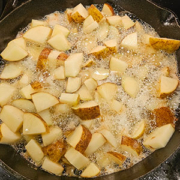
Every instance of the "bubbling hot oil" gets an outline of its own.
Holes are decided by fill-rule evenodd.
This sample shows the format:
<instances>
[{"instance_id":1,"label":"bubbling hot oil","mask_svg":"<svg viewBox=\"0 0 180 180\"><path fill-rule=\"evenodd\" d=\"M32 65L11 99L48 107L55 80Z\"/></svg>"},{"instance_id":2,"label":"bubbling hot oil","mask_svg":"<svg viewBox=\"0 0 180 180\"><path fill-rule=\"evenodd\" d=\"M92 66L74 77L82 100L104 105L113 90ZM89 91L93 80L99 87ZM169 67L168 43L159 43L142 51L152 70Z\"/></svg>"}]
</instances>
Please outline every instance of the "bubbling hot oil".
<instances>
[{"instance_id":1,"label":"bubbling hot oil","mask_svg":"<svg viewBox=\"0 0 180 180\"><path fill-rule=\"evenodd\" d=\"M158 83L157 79L159 79L162 74L161 68L165 67L169 67L174 74L178 74L177 67L177 63L175 55L170 55L164 52L158 52L154 54L148 53L141 47L141 43L142 32L138 32L139 46L137 53L121 48L118 50L119 54L111 55L103 59L97 59L86 53L98 45L103 45L102 41L98 41L98 34L96 30L89 34L84 34L82 30L82 25L77 26L75 23L68 23L64 13L60 12L55 12L44 17L44 21L48 22L49 26L53 28L55 24L59 24L69 29L70 33L67 40L72 44L72 48L67 54L84 52L84 59L85 63L91 57L96 63L90 69L101 68L109 69L109 59L113 56L132 64L132 66L126 70L125 74L128 76L135 77L138 81L140 88L140 90L136 98L132 98L125 93L121 85L121 77L117 73L111 72L107 79L98 82L99 85L105 82L112 82L118 84L118 92L116 96L116 99L122 102L125 108L126 109L119 114L112 111L107 103L103 99L99 100L97 96L94 100L98 102L102 116L93 120L93 124L90 130L93 133L104 127L108 127L112 133L116 138L118 144L121 144L121 134L130 135L133 129L134 125L143 119L148 119L148 131L137 141L142 142L142 140L148 133L152 131L154 127L152 125L155 120L154 118L150 118L151 114L151 110L159 106L168 106L174 111L178 108L180 97L180 92L178 91L170 99L159 99L154 96ZM143 148L143 152L140 156L136 157L121 150L120 146L114 149L110 145L106 144L89 157L91 161L96 163L101 169L101 175L107 174L128 168L145 158L151 153L147 150ZM44 47L39 46L32 44L28 44L28 52L33 55L18 63L33 81L39 81L47 85L43 90L52 94L58 98L65 89L67 83L63 80L54 80L50 77L45 79L43 76L39 76L36 70L36 65L38 58L38 56ZM81 120L70 111L64 114L57 114L53 113L53 109L51 109L51 113L53 120L53 124L62 128L64 132L75 129ZM120 167L113 163L107 163L108 159L105 157L105 153L113 150L123 154L128 157L125 163ZM135 32L135 28L132 28L128 31L118 27L120 34L117 40L119 43L128 34ZM14 146L28 161L33 162L28 157L25 151L23 142ZM152 27L145 23L143 23L143 30L150 35L157 36L157 34ZM75 176L73 167L67 167L64 173L66 175ZM114 36L113 31L110 32L105 40L111 40ZM13 99L21 98L21 95L17 92ZM84 68L83 71L89 71L89 68ZM18 37L22 36L22 32L19 32ZM13 86L17 86L16 81ZM30 28L28 27L23 32ZM115 12L119 12L116 9Z\"/></svg>"}]
</instances>

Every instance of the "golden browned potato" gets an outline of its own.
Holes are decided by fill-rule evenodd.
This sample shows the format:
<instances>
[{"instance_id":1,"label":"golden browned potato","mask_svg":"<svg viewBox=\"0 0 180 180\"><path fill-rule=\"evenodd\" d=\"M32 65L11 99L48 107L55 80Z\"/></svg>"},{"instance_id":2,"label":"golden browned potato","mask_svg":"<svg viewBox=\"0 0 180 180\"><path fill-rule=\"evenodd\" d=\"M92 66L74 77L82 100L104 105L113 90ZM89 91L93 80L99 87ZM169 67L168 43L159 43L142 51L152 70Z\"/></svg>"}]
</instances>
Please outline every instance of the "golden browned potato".
<instances>
[{"instance_id":1,"label":"golden browned potato","mask_svg":"<svg viewBox=\"0 0 180 180\"><path fill-rule=\"evenodd\" d=\"M73 107L72 109L74 113L75 114L81 118L83 120L93 119L99 117L100 115L100 109L98 104L94 101L90 101L83 103Z\"/></svg>"},{"instance_id":2,"label":"golden browned potato","mask_svg":"<svg viewBox=\"0 0 180 180\"><path fill-rule=\"evenodd\" d=\"M93 5L92 4L88 10L90 16L91 15L95 21L100 22L103 17L103 16L99 10Z\"/></svg>"},{"instance_id":3,"label":"golden browned potato","mask_svg":"<svg viewBox=\"0 0 180 180\"><path fill-rule=\"evenodd\" d=\"M31 87L35 90L38 90L42 88L42 84L40 82L36 81L35 81L31 83Z\"/></svg>"},{"instance_id":4,"label":"golden browned potato","mask_svg":"<svg viewBox=\"0 0 180 180\"><path fill-rule=\"evenodd\" d=\"M131 154L136 156L140 155L140 154L142 151L142 147L140 143L136 140L126 136L122 136L121 144L121 148L125 151L129 152Z\"/></svg>"},{"instance_id":5,"label":"golden browned potato","mask_svg":"<svg viewBox=\"0 0 180 180\"><path fill-rule=\"evenodd\" d=\"M117 152L110 151L108 152L107 153L113 161L121 166L126 159L126 156L123 155Z\"/></svg>"},{"instance_id":6,"label":"golden browned potato","mask_svg":"<svg viewBox=\"0 0 180 180\"><path fill-rule=\"evenodd\" d=\"M57 58L57 66L59 66L64 65L64 61L69 57L67 54L62 52L62 54L61 52Z\"/></svg>"},{"instance_id":7,"label":"golden browned potato","mask_svg":"<svg viewBox=\"0 0 180 180\"><path fill-rule=\"evenodd\" d=\"M167 107L160 107L162 108L155 109L154 112L156 120L156 126L158 127L168 124L175 124L173 123L177 120L176 119L174 115L171 110Z\"/></svg>"},{"instance_id":8,"label":"golden browned potato","mask_svg":"<svg viewBox=\"0 0 180 180\"><path fill-rule=\"evenodd\" d=\"M46 68L48 61L48 57L52 49L48 48L44 48L40 54L39 59L38 57L37 67L36 65L37 70L43 71L47 69Z\"/></svg>"},{"instance_id":9,"label":"golden browned potato","mask_svg":"<svg viewBox=\"0 0 180 180\"><path fill-rule=\"evenodd\" d=\"M66 146L64 142L59 140L59 141L56 142L47 146L43 147L42 149L45 155L47 155L51 161L52 160L54 162L58 162L65 153L66 149Z\"/></svg>"}]
</instances>

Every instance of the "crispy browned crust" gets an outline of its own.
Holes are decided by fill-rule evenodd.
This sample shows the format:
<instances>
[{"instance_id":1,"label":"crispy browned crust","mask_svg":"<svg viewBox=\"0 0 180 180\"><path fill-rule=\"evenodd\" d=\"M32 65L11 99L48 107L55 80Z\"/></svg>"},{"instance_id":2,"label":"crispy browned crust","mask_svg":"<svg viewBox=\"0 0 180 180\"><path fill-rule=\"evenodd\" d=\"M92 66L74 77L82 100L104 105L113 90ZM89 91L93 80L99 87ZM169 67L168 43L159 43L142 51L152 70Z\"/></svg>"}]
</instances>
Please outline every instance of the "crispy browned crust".
<instances>
[{"instance_id":1,"label":"crispy browned crust","mask_svg":"<svg viewBox=\"0 0 180 180\"><path fill-rule=\"evenodd\" d=\"M84 21L84 17L83 17L78 13L80 12L75 12L75 13L71 15L71 19L72 18L74 22L78 23L82 23Z\"/></svg>"},{"instance_id":2,"label":"crispy browned crust","mask_svg":"<svg viewBox=\"0 0 180 180\"><path fill-rule=\"evenodd\" d=\"M92 4L88 10L90 16L91 15L95 21L100 22L103 17L103 16L99 10L93 5Z\"/></svg>"},{"instance_id":3,"label":"crispy browned crust","mask_svg":"<svg viewBox=\"0 0 180 180\"><path fill-rule=\"evenodd\" d=\"M156 126L158 127L168 124L174 124L176 120L175 116L174 115L168 107L160 107L162 108L155 109L154 112L156 120Z\"/></svg>"},{"instance_id":4,"label":"crispy browned crust","mask_svg":"<svg viewBox=\"0 0 180 180\"><path fill-rule=\"evenodd\" d=\"M65 147L66 147L64 142L62 141L58 141L54 143L44 147L42 149L45 155L49 157L49 159L53 161L54 162L58 162L65 153L66 149Z\"/></svg>"},{"instance_id":5,"label":"crispy browned crust","mask_svg":"<svg viewBox=\"0 0 180 180\"><path fill-rule=\"evenodd\" d=\"M36 90L43 88L42 87L41 83L37 81L35 81L31 83L31 87Z\"/></svg>"},{"instance_id":6,"label":"crispy browned crust","mask_svg":"<svg viewBox=\"0 0 180 180\"><path fill-rule=\"evenodd\" d=\"M119 153L111 151L107 152L107 153L112 155L116 157L121 161L122 161L122 163L126 160L126 156L123 155Z\"/></svg>"},{"instance_id":7,"label":"crispy browned crust","mask_svg":"<svg viewBox=\"0 0 180 180\"><path fill-rule=\"evenodd\" d=\"M56 58L59 60L64 61L69 57L66 53L63 53L59 54L60 55Z\"/></svg>"},{"instance_id":8,"label":"crispy browned crust","mask_svg":"<svg viewBox=\"0 0 180 180\"><path fill-rule=\"evenodd\" d=\"M104 4L107 5L110 10L113 16L114 15L115 15L113 7L107 3Z\"/></svg>"},{"instance_id":9,"label":"crispy browned crust","mask_svg":"<svg viewBox=\"0 0 180 180\"><path fill-rule=\"evenodd\" d=\"M81 153L83 154L87 147L92 137L92 135L90 131L85 126L81 125L83 129L83 132L80 140L78 144L77 144L75 149Z\"/></svg>"},{"instance_id":10,"label":"crispy browned crust","mask_svg":"<svg viewBox=\"0 0 180 180\"><path fill-rule=\"evenodd\" d=\"M44 71L46 68L46 66L48 62L48 57L52 49L48 48L44 48L40 54L38 60L36 67L38 71L39 70Z\"/></svg>"},{"instance_id":11,"label":"crispy browned crust","mask_svg":"<svg viewBox=\"0 0 180 180\"><path fill-rule=\"evenodd\" d=\"M135 150L136 151L138 155L142 152L142 147L140 143L136 140L126 136L122 136L121 144L124 145L128 146Z\"/></svg>"},{"instance_id":12,"label":"crispy browned crust","mask_svg":"<svg viewBox=\"0 0 180 180\"><path fill-rule=\"evenodd\" d=\"M100 116L100 109L98 104L97 106L96 106L89 108L83 109L85 108L73 109L72 109L74 113L75 114L81 118L83 120L87 120L94 119Z\"/></svg>"},{"instance_id":13,"label":"crispy browned crust","mask_svg":"<svg viewBox=\"0 0 180 180\"><path fill-rule=\"evenodd\" d=\"M106 48L98 52L96 52L90 53L93 55L98 59L105 58L111 54L111 52L109 48Z\"/></svg>"}]
</instances>

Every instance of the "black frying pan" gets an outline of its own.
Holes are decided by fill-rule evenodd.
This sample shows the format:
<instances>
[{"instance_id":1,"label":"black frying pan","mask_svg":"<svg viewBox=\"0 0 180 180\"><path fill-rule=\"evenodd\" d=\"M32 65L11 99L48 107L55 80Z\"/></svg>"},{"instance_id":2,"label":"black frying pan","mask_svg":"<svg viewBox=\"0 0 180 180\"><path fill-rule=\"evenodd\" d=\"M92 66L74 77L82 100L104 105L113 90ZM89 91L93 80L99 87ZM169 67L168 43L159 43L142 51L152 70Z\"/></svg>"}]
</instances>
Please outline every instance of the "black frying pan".
<instances>
[{"instance_id":1,"label":"black frying pan","mask_svg":"<svg viewBox=\"0 0 180 180\"><path fill-rule=\"evenodd\" d=\"M69 7L73 7L80 3L80 2L85 5L96 4L102 4L106 2L110 3L114 7L118 8L119 11L126 10L131 12L144 21L150 24L158 32L161 37L165 37L172 38L180 40L180 27L177 22L177 19L174 14L164 9L160 8L149 2L142 0L108 0L110 1L102 0L59 0L32 0L18 8L0 21L0 52L4 49L8 42L14 38L19 30L23 28L30 22L32 18L35 19L41 18L45 15L53 12L57 10L64 10ZM131 168L123 171L111 174L110 175L96 178L93 179L97 180L129 180L138 178L142 176L150 171L159 165L163 162L175 152L180 145L180 134L178 130L180 129L180 123L177 123L176 130L171 140L165 148L156 151L151 155L142 161ZM79 178L60 177L56 177L39 169L35 170L31 164L29 163L9 146L7 145L0 145L0 157L2 165L1 165L9 174L13 174L15 176L19 179L46 180L74 180ZM180 50L178 50L177 53L178 67L180 71ZM180 116L177 118L180 119Z\"/></svg>"}]
</instances>

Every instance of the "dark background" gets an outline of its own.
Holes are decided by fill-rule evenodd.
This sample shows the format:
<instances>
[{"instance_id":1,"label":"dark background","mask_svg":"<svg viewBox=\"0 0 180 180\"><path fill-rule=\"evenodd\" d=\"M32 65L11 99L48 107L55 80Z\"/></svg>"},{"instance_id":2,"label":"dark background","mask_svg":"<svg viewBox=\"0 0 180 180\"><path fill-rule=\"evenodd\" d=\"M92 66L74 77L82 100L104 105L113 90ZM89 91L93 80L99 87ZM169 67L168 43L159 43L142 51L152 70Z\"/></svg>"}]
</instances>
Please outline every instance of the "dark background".
<instances>
[{"instance_id":1,"label":"dark background","mask_svg":"<svg viewBox=\"0 0 180 180\"><path fill-rule=\"evenodd\" d=\"M165 162L157 168L148 174L144 177L139 179L140 180L180 180L180 147L179 150L176 151L173 156L172 156ZM12 11L14 8L22 3L28 1L26 0L0 0L0 17L3 16L4 16L10 11L8 10ZM153 2L169 9L173 11L177 16L180 20L180 0L148 0ZM0 180L18 180L5 172L0 166Z\"/></svg>"}]
</instances>

